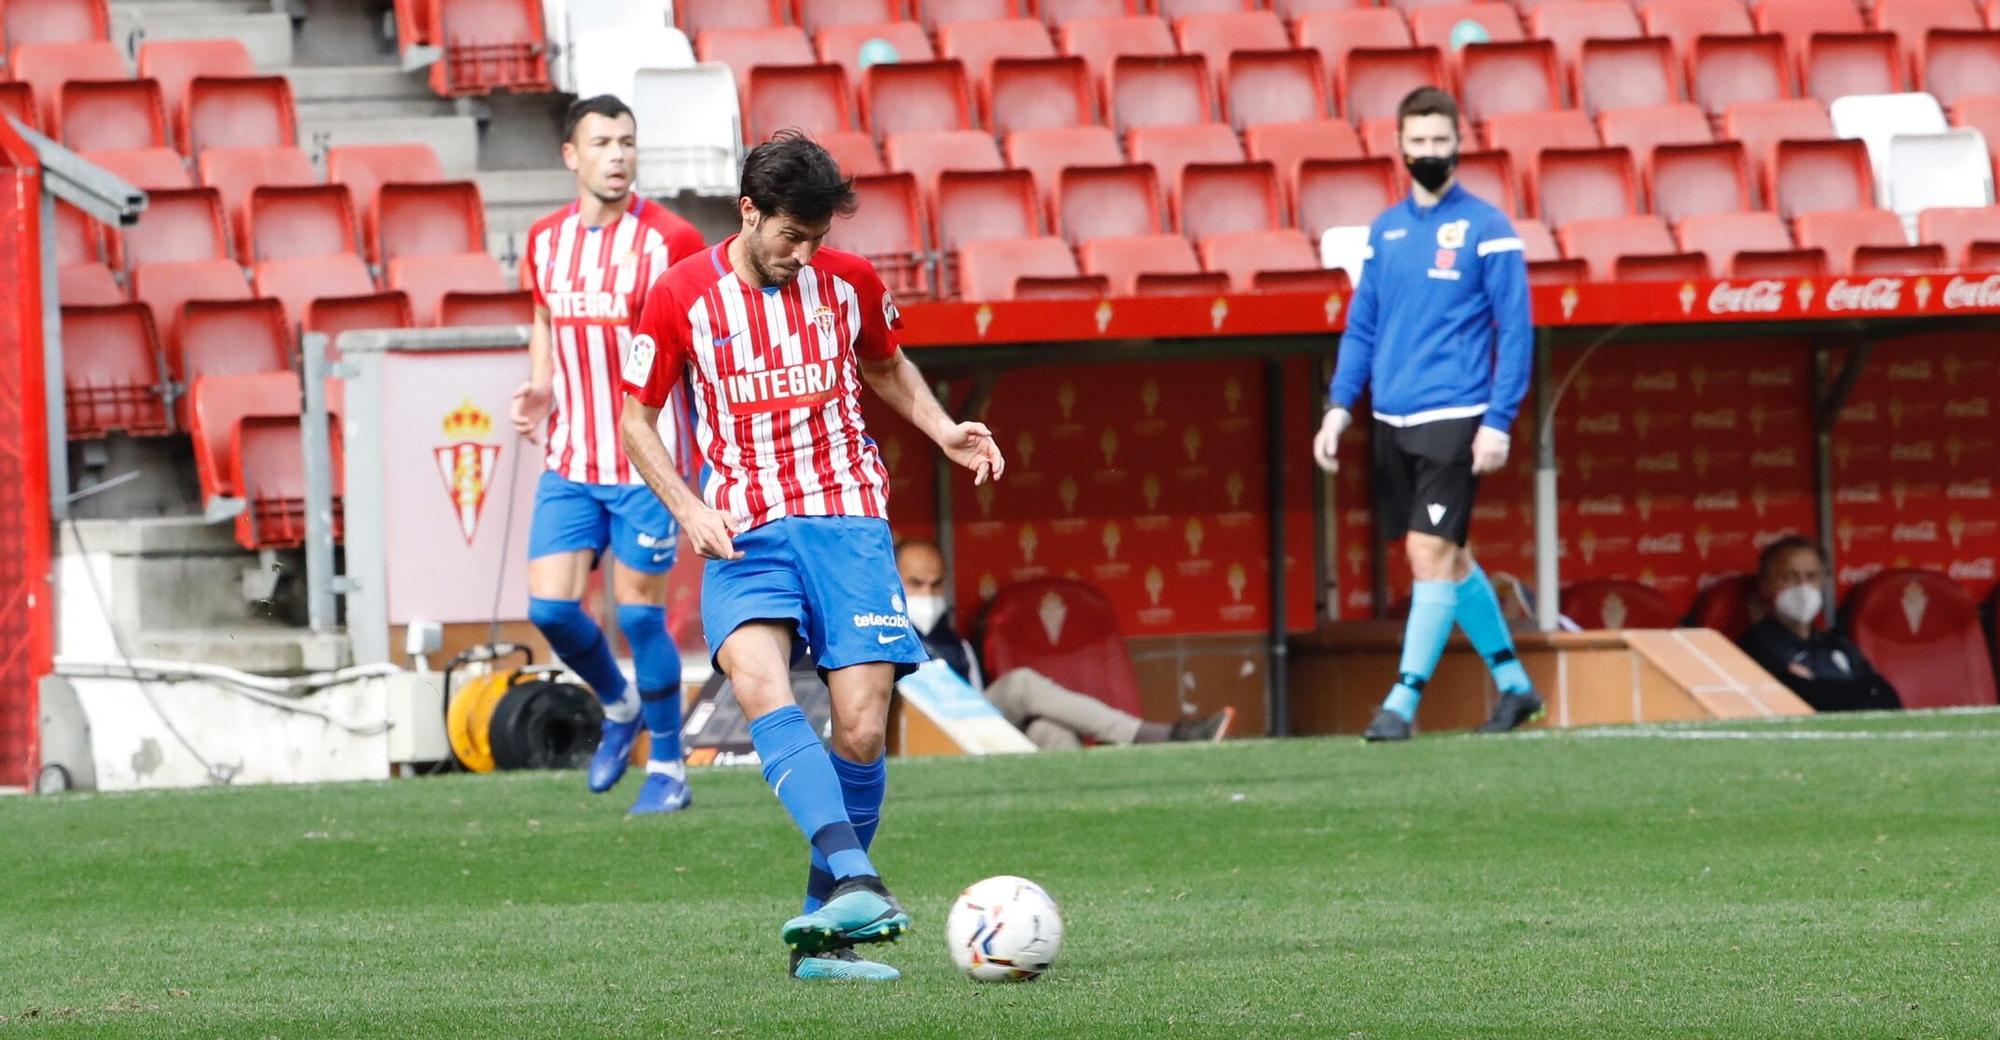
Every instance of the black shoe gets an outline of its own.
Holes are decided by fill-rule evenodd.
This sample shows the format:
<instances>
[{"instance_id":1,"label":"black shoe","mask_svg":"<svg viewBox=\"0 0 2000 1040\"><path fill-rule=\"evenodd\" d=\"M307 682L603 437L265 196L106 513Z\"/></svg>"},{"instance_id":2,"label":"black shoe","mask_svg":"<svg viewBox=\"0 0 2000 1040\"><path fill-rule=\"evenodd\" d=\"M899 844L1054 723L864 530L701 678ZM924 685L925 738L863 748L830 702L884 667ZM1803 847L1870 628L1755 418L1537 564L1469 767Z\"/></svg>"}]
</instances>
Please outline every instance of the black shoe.
<instances>
[{"instance_id":1,"label":"black shoe","mask_svg":"<svg viewBox=\"0 0 2000 1040\"><path fill-rule=\"evenodd\" d=\"M1504 694L1487 722L1477 728L1476 733L1507 733L1526 723L1537 720L1545 715L1545 704L1538 694L1532 691L1521 694Z\"/></svg>"},{"instance_id":2,"label":"black shoe","mask_svg":"<svg viewBox=\"0 0 2000 1040\"><path fill-rule=\"evenodd\" d=\"M1384 708L1379 710L1363 735L1364 741L1371 742L1398 741L1410 739L1413 731L1411 722L1396 712Z\"/></svg>"},{"instance_id":3,"label":"black shoe","mask_svg":"<svg viewBox=\"0 0 2000 1040\"><path fill-rule=\"evenodd\" d=\"M1169 739L1178 742L1198 741L1209 742L1219 742L1225 738L1233 722L1235 711L1233 707L1226 707L1222 710L1207 717L1180 720L1173 724Z\"/></svg>"}]
</instances>

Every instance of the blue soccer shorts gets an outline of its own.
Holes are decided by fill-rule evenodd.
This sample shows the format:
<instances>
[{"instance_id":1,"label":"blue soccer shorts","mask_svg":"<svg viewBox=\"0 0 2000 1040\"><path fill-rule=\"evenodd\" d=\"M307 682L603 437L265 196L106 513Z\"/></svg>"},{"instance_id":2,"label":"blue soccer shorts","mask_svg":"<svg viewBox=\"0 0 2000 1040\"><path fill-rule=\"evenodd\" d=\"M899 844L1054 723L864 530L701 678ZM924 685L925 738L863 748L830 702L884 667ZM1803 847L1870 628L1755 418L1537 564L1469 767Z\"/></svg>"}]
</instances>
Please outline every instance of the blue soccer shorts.
<instances>
[{"instance_id":1,"label":"blue soccer shorts","mask_svg":"<svg viewBox=\"0 0 2000 1040\"><path fill-rule=\"evenodd\" d=\"M551 470L544 470L537 487L529 544L530 560L584 549L594 553L593 566L608 547L621 564L640 573L661 574L673 568L679 530L672 516L650 488L644 484L598 485L573 481Z\"/></svg>"},{"instance_id":2,"label":"blue soccer shorts","mask_svg":"<svg viewBox=\"0 0 2000 1040\"><path fill-rule=\"evenodd\" d=\"M759 621L789 621L795 625L794 664L810 649L817 667L827 672L868 662L894 663L899 678L929 658L921 639L907 617L889 524L880 518L839 516L779 518L735 537L733 546L744 555L741 559L707 561L702 592L702 617L712 660L728 637L743 624Z\"/></svg>"}]
</instances>

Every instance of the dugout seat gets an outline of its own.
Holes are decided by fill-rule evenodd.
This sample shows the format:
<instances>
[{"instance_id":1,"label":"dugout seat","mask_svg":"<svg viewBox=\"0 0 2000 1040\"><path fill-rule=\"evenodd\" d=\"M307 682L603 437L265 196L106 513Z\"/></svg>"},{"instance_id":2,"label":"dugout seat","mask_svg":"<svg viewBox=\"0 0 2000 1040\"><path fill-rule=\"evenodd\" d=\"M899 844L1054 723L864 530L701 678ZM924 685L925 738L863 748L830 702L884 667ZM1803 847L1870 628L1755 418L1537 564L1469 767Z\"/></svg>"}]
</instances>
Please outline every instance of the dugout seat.
<instances>
[{"instance_id":1,"label":"dugout seat","mask_svg":"<svg viewBox=\"0 0 2000 1040\"><path fill-rule=\"evenodd\" d=\"M1795 239L1799 247L1825 249L1832 273L1852 272L1856 249L1864 246L1900 248L1909 244L1900 220L1890 211L1873 209L1851 209L1799 213L1794 220Z\"/></svg>"},{"instance_id":2,"label":"dugout seat","mask_svg":"<svg viewBox=\"0 0 2000 1040\"><path fill-rule=\"evenodd\" d=\"M982 241L966 244L958 250L959 288L964 299L975 302L1016 299L1017 281L1023 278L1071 278L1081 275L1068 245L1060 237Z\"/></svg>"},{"instance_id":3,"label":"dugout seat","mask_svg":"<svg viewBox=\"0 0 2000 1040\"><path fill-rule=\"evenodd\" d=\"M938 53L941 58L961 61L972 84L981 87L989 83L995 61L1002 58L1021 59L1044 59L1057 57L1056 49L1046 26L1037 19L1012 17L989 21L966 21L952 22L937 30Z\"/></svg>"},{"instance_id":4,"label":"dugout seat","mask_svg":"<svg viewBox=\"0 0 2000 1040\"><path fill-rule=\"evenodd\" d=\"M1638 5L1645 36L1669 38L1681 65L1690 65L1697 38L1703 36L1738 36L1754 34L1755 28L1741 0L1649 0Z\"/></svg>"},{"instance_id":5,"label":"dugout seat","mask_svg":"<svg viewBox=\"0 0 2000 1040\"><path fill-rule=\"evenodd\" d=\"M334 184L298 186L260 186L252 190L247 206L246 238L250 247L242 258L251 264L268 260L357 252L355 237L356 222L347 188Z\"/></svg>"},{"instance_id":6,"label":"dugout seat","mask_svg":"<svg viewBox=\"0 0 2000 1040\"><path fill-rule=\"evenodd\" d=\"M1045 199L1053 199L1059 175L1065 167L1111 166L1124 164L1125 158L1116 134L1106 126L1077 126L1014 131L1006 136L1006 165L1029 169Z\"/></svg>"},{"instance_id":7,"label":"dugout seat","mask_svg":"<svg viewBox=\"0 0 2000 1040\"><path fill-rule=\"evenodd\" d=\"M1574 80L1578 106L1595 117L1614 110L1672 105L1682 100L1680 80L1669 41L1659 37L1584 40Z\"/></svg>"},{"instance_id":8,"label":"dugout seat","mask_svg":"<svg viewBox=\"0 0 2000 1040\"><path fill-rule=\"evenodd\" d=\"M386 265L400 258L419 256L444 256L485 251L486 245L484 211L477 185L469 180L432 183L390 183L380 186L372 219L366 221L373 255Z\"/></svg>"},{"instance_id":9,"label":"dugout seat","mask_svg":"<svg viewBox=\"0 0 2000 1040\"><path fill-rule=\"evenodd\" d=\"M1386 157L1363 159L1309 160L1300 164L1294 192L1297 227L1316 241L1330 227L1367 226L1400 197L1402 190L1397 164Z\"/></svg>"},{"instance_id":10,"label":"dugout seat","mask_svg":"<svg viewBox=\"0 0 2000 1040\"><path fill-rule=\"evenodd\" d=\"M880 139L899 134L959 131L973 128L971 93L961 63L954 61L935 62L907 62L872 66L864 74L860 98L863 126Z\"/></svg>"},{"instance_id":11,"label":"dugout seat","mask_svg":"<svg viewBox=\"0 0 2000 1040\"><path fill-rule=\"evenodd\" d=\"M1558 228L1556 232L1565 258L1585 260L1592 281L1613 281L1616 261L1619 256L1663 255L1680 252L1664 221L1653 215L1635 215L1602 219L1580 220Z\"/></svg>"},{"instance_id":12,"label":"dugout seat","mask_svg":"<svg viewBox=\"0 0 2000 1040\"><path fill-rule=\"evenodd\" d=\"M993 679L1022 666L1030 668L1066 687L1092 696L1111 707L1135 715L1142 714L1139 686L1112 605L1099 591L1083 583L1066 579L1043 579L1011 585L1000 590L984 609L979 626L984 660ZM1060 619L1058 624L1047 623L1046 616Z\"/></svg>"},{"instance_id":13,"label":"dugout seat","mask_svg":"<svg viewBox=\"0 0 2000 1040\"><path fill-rule=\"evenodd\" d=\"M91 41L108 39L109 19L105 0L6 0L0 7L0 54L11 54L14 48L26 44Z\"/></svg>"},{"instance_id":14,"label":"dugout seat","mask_svg":"<svg viewBox=\"0 0 2000 1040\"><path fill-rule=\"evenodd\" d=\"M865 257L873 264L894 297L906 300L929 294L926 260L926 224L918 181L912 173L900 172L857 176L854 184L858 205L852 216L837 218L827 240L830 245Z\"/></svg>"},{"instance_id":15,"label":"dugout seat","mask_svg":"<svg viewBox=\"0 0 2000 1040\"><path fill-rule=\"evenodd\" d=\"M1581 582L1563 589L1560 598L1560 612L1588 630L1660 629L1676 627L1680 617L1659 593L1650 586L1627 580L1604 579Z\"/></svg>"},{"instance_id":16,"label":"dugout seat","mask_svg":"<svg viewBox=\"0 0 2000 1040\"><path fill-rule=\"evenodd\" d=\"M1002 58L994 62L991 73L981 90L980 106L993 133L1001 138L1018 131L1087 126L1095 123L1097 118L1088 68L1082 59L1072 56L1035 59Z\"/></svg>"},{"instance_id":17,"label":"dugout seat","mask_svg":"<svg viewBox=\"0 0 2000 1040\"><path fill-rule=\"evenodd\" d=\"M1979 626L1977 606L1959 583L1935 571L1898 568L1885 571L1857 585L1846 598L1841 625L1876 669L1895 687L1906 709L1990 705L1996 702L1994 670Z\"/></svg>"},{"instance_id":18,"label":"dugout seat","mask_svg":"<svg viewBox=\"0 0 2000 1040\"><path fill-rule=\"evenodd\" d=\"M1328 90L1318 54L1308 49L1267 51L1242 51L1230 55L1223 79L1222 100L1231 125L1241 132L1265 124L1293 125L1303 121L1325 121L1329 113ZM1342 125L1351 139L1352 130Z\"/></svg>"},{"instance_id":19,"label":"dugout seat","mask_svg":"<svg viewBox=\"0 0 2000 1040\"><path fill-rule=\"evenodd\" d=\"M1344 115L1352 122L1363 123L1371 119L1394 117L1402 98L1420 86L1446 86L1449 82L1441 53L1433 46L1395 49L1357 48L1349 51L1336 76L1337 92L1342 101Z\"/></svg>"},{"instance_id":20,"label":"dugout seat","mask_svg":"<svg viewBox=\"0 0 2000 1040\"><path fill-rule=\"evenodd\" d=\"M845 72L833 64L760 66L750 70L743 108L745 143L750 146L768 140L775 131L792 126L816 138L855 129L854 101Z\"/></svg>"},{"instance_id":21,"label":"dugout seat","mask_svg":"<svg viewBox=\"0 0 2000 1040\"><path fill-rule=\"evenodd\" d=\"M877 24L829 26L813 34L815 50L821 62L840 65L847 73L852 83L859 84L863 73L860 55L863 45L878 39L890 45L897 54L896 63L928 63L937 59L929 38L920 25L913 22L890 22Z\"/></svg>"},{"instance_id":22,"label":"dugout seat","mask_svg":"<svg viewBox=\"0 0 2000 1040\"><path fill-rule=\"evenodd\" d=\"M148 79L74 80L62 84L58 90L53 136L75 152L164 148L168 143L166 119L158 84Z\"/></svg>"},{"instance_id":23,"label":"dugout seat","mask_svg":"<svg viewBox=\"0 0 2000 1040\"><path fill-rule=\"evenodd\" d=\"M1285 224L1280 184L1274 166L1267 162L1191 163L1183 168L1176 190L1169 193L1170 209L1175 226L1185 235L1200 242L1211 236L1274 229Z\"/></svg>"},{"instance_id":24,"label":"dugout seat","mask_svg":"<svg viewBox=\"0 0 2000 1040\"><path fill-rule=\"evenodd\" d=\"M1179 53L1167 23L1155 17L1122 15L1111 17L1078 19L1060 24L1056 34L1061 53L1083 58L1096 82L1100 96L1109 100L1111 75L1115 61L1123 56L1173 56Z\"/></svg>"},{"instance_id":25,"label":"dugout seat","mask_svg":"<svg viewBox=\"0 0 2000 1040\"><path fill-rule=\"evenodd\" d=\"M1534 165L1535 175L1530 194L1534 197L1539 217L1555 229L1575 221L1613 218L1638 213L1638 182L1628 149L1620 148L1554 149L1544 150Z\"/></svg>"},{"instance_id":26,"label":"dugout seat","mask_svg":"<svg viewBox=\"0 0 2000 1040\"><path fill-rule=\"evenodd\" d=\"M167 147L127 151L88 152L82 157L137 187L147 191L191 187L195 183L180 155Z\"/></svg>"},{"instance_id":27,"label":"dugout seat","mask_svg":"<svg viewBox=\"0 0 2000 1040\"><path fill-rule=\"evenodd\" d=\"M1176 234L1147 234L1130 236L1098 238L1082 242L1077 249L1081 269L1084 273L1107 275L1114 295L1134 295L1139 276L1147 274L1184 275L1201 273L1201 266L1192 246L1184 236Z\"/></svg>"},{"instance_id":28,"label":"dugout seat","mask_svg":"<svg viewBox=\"0 0 2000 1040\"><path fill-rule=\"evenodd\" d=\"M1753 574L1736 574L1721 579L1699 592L1683 622L1685 626L1711 629L1719 632L1732 642L1739 640L1764 611L1758 600L1757 576Z\"/></svg>"},{"instance_id":29,"label":"dugout seat","mask_svg":"<svg viewBox=\"0 0 2000 1040\"><path fill-rule=\"evenodd\" d=\"M127 298L119 285L115 274L108 265L96 261L61 265L57 270L57 300L64 305L99 306L126 302Z\"/></svg>"},{"instance_id":30,"label":"dugout seat","mask_svg":"<svg viewBox=\"0 0 2000 1040\"><path fill-rule=\"evenodd\" d=\"M248 148L293 148L297 140L295 108L289 80L282 76L213 76L202 74L190 81L184 101L183 142L189 155L198 156L211 147Z\"/></svg>"},{"instance_id":31,"label":"dugout seat","mask_svg":"<svg viewBox=\"0 0 2000 1040\"><path fill-rule=\"evenodd\" d=\"M1239 292L1253 291L1256 273L1270 271L1289 272L1320 267L1316 250L1305 235L1293 228L1272 229L1213 235L1200 240L1199 250L1205 270L1228 274L1233 288Z\"/></svg>"},{"instance_id":32,"label":"dugout seat","mask_svg":"<svg viewBox=\"0 0 2000 1040\"><path fill-rule=\"evenodd\" d=\"M231 260L219 259L203 261L135 264L131 274L132 298L150 307L153 325L163 344L173 342L184 305L193 300L236 300L249 298L250 292L241 267Z\"/></svg>"},{"instance_id":33,"label":"dugout seat","mask_svg":"<svg viewBox=\"0 0 2000 1040\"><path fill-rule=\"evenodd\" d=\"M1542 3L1528 13L1529 35L1533 38L1548 39L1555 45L1558 57L1564 68L1574 76L1587 41L1613 41L1642 37L1642 30L1634 10L1621 0L1561 0L1553 3Z\"/></svg>"},{"instance_id":34,"label":"dugout seat","mask_svg":"<svg viewBox=\"0 0 2000 1040\"><path fill-rule=\"evenodd\" d=\"M728 65L732 71L739 95L747 107L752 74L756 69L820 64L820 60L802 29L788 25L758 26L710 29L694 39L697 56L701 62Z\"/></svg>"},{"instance_id":35,"label":"dugout seat","mask_svg":"<svg viewBox=\"0 0 2000 1040\"><path fill-rule=\"evenodd\" d=\"M136 264L225 259L231 255L220 196L214 188L158 189L148 193L147 205L136 223L109 237L113 244L113 264L127 271Z\"/></svg>"},{"instance_id":36,"label":"dugout seat","mask_svg":"<svg viewBox=\"0 0 2000 1040\"><path fill-rule=\"evenodd\" d=\"M1649 164L1655 148L1660 145L1709 144L1715 140L1709 121L1697 106L1686 102L1606 111L1598 116L1597 123L1605 146L1629 148L1635 160L1642 167Z\"/></svg>"},{"instance_id":37,"label":"dugout seat","mask_svg":"<svg viewBox=\"0 0 2000 1040\"><path fill-rule=\"evenodd\" d=\"M239 257L249 257L253 254L249 243L247 207L252 192L259 186L310 186L318 183L318 177L309 158L302 150L292 147L261 147L229 148L215 147L202 152L198 165L202 184L216 190L232 233L232 241Z\"/></svg>"},{"instance_id":38,"label":"dugout seat","mask_svg":"<svg viewBox=\"0 0 2000 1040\"><path fill-rule=\"evenodd\" d=\"M1121 238L1162 233L1168 226L1161 216L1163 195L1155 169L1146 163L1108 167L1070 167L1061 171L1051 207L1057 218L1057 232L1071 242L1079 243L1100 238Z\"/></svg>"},{"instance_id":39,"label":"dugout seat","mask_svg":"<svg viewBox=\"0 0 2000 1040\"><path fill-rule=\"evenodd\" d=\"M347 298L375 295L376 286L361 258L351 253L335 254L268 260L256 264L253 277L253 287L257 296L278 299L285 310L288 328L305 321L312 302L322 298Z\"/></svg>"},{"instance_id":40,"label":"dugout seat","mask_svg":"<svg viewBox=\"0 0 2000 1040\"><path fill-rule=\"evenodd\" d=\"M1944 246L1950 263L1963 268L1967 263L1970 244L1977 241L2000 242L2000 207L1988 207L1934 208L1921 211L1918 216L1918 233L1920 241Z\"/></svg>"},{"instance_id":41,"label":"dugout seat","mask_svg":"<svg viewBox=\"0 0 2000 1040\"><path fill-rule=\"evenodd\" d=\"M1708 256L1711 277L1727 277L1731 275L1738 255L1747 252L1779 252L1793 250L1794 242L1783 220L1770 211L1720 212L1687 217L1678 223L1676 233L1681 249Z\"/></svg>"},{"instance_id":42,"label":"dugout seat","mask_svg":"<svg viewBox=\"0 0 2000 1040\"><path fill-rule=\"evenodd\" d=\"M64 402L67 437L72 440L98 439L116 431L135 436L161 436L171 431L164 395L164 377L159 368L159 345L148 307L137 303L119 303L107 306L62 306Z\"/></svg>"},{"instance_id":43,"label":"dugout seat","mask_svg":"<svg viewBox=\"0 0 2000 1040\"><path fill-rule=\"evenodd\" d=\"M408 294L413 324L420 327L437 324L440 299L448 292L490 293L506 291L511 287L497 260L482 250L452 254L424 254L392 257L387 263L387 287Z\"/></svg>"},{"instance_id":44,"label":"dugout seat","mask_svg":"<svg viewBox=\"0 0 2000 1040\"><path fill-rule=\"evenodd\" d=\"M1646 170L1646 187L1652 210L1673 224L1691 216L1753 209L1752 176L1741 142L1726 141L1706 144L1669 145L1656 148Z\"/></svg>"}]
</instances>

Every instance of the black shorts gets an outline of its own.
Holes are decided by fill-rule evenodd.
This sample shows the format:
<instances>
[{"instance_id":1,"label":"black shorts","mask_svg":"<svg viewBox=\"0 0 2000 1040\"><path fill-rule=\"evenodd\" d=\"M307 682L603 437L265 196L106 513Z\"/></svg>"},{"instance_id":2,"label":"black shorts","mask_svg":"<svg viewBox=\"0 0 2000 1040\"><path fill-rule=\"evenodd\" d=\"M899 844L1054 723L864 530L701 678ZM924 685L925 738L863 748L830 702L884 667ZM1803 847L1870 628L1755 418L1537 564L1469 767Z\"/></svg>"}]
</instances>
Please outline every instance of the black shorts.
<instances>
[{"instance_id":1,"label":"black shorts","mask_svg":"<svg viewBox=\"0 0 2000 1040\"><path fill-rule=\"evenodd\" d=\"M1411 531L1434 535L1462 546L1466 543L1479 478L1472 473L1472 440L1482 422L1481 415L1457 419L1439 420L1408 427L1398 427L1376 420L1373 436L1373 461L1377 508L1385 541L1399 540Z\"/></svg>"}]
</instances>

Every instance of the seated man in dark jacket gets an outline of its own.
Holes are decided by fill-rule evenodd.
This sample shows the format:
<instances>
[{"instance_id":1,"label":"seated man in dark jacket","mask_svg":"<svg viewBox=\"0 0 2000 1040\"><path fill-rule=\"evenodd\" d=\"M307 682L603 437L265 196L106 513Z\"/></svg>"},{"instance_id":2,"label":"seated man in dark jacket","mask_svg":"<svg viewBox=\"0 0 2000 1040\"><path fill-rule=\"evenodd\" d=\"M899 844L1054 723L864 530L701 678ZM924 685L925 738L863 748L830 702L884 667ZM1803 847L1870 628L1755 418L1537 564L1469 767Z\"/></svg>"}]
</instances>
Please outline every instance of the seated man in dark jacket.
<instances>
[{"instance_id":1,"label":"seated man in dark jacket","mask_svg":"<svg viewBox=\"0 0 2000 1040\"><path fill-rule=\"evenodd\" d=\"M1824 561L1815 544L1794 534L1767 545L1759 559L1758 590L1768 613L1745 633L1739 644L1752 658L1817 711L1901 708L1901 702L1892 686L1876 672L1853 642L1835 631L1816 629L1823 602Z\"/></svg>"},{"instance_id":2,"label":"seated man in dark jacket","mask_svg":"<svg viewBox=\"0 0 2000 1040\"><path fill-rule=\"evenodd\" d=\"M971 645L955 630L945 596L943 558L935 543L912 539L897 546L897 566L903 581L907 613L932 657L938 658L982 694L1041 749L1078 748L1086 738L1108 745L1173 741L1220 741L1226 734L1235 713L1229 707L1211 716L1168 724L1145 721L1109 706L1091 696L1072 691L1029 668L1016 668L984 685Z\"/></svg>"}]
</instances>

